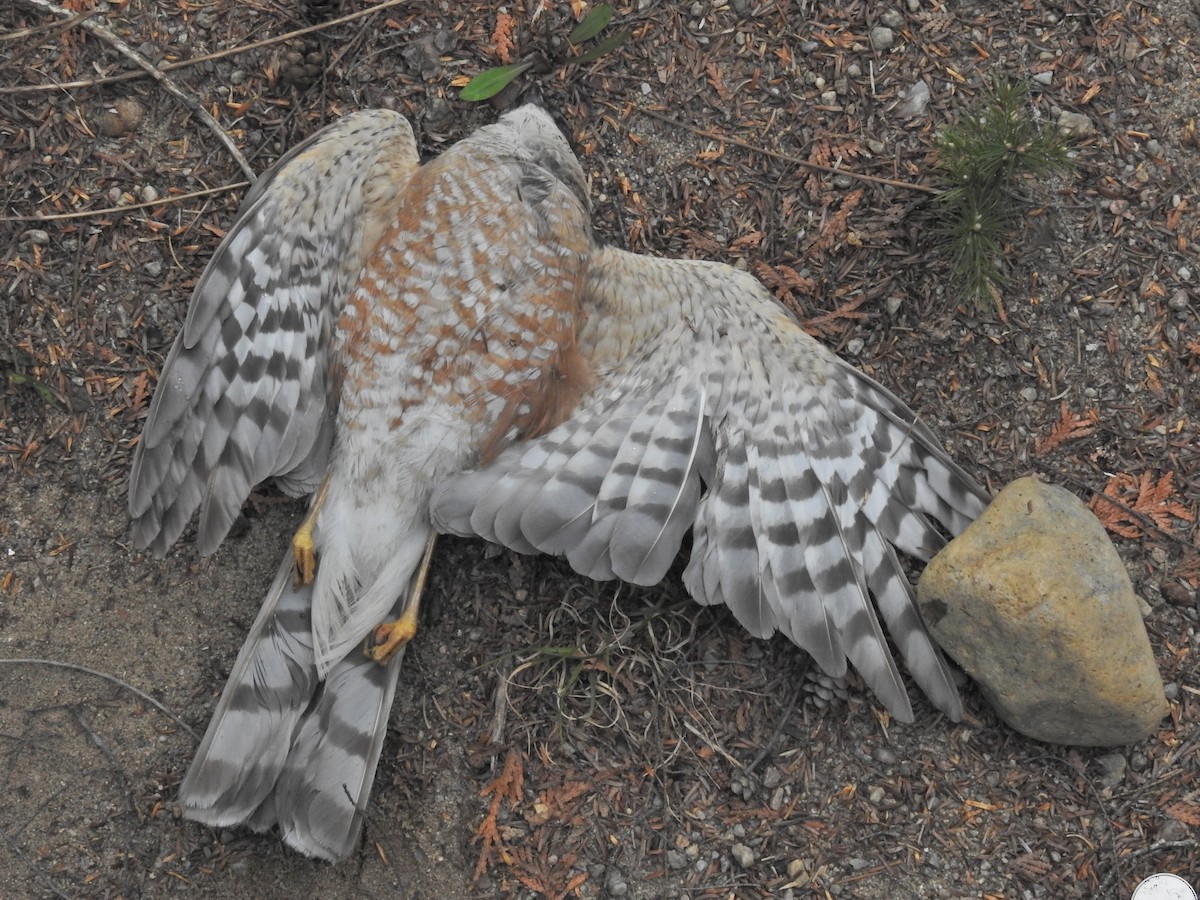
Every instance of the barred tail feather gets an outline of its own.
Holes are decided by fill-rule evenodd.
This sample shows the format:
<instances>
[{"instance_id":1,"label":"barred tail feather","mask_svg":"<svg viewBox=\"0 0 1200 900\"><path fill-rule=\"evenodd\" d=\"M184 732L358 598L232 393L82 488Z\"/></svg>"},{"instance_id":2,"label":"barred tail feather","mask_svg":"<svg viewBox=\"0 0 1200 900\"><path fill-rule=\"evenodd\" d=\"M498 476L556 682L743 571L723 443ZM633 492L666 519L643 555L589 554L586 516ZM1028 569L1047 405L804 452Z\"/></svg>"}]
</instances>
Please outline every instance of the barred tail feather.
<instances>
[{"instance_id":1,"label":"barred tail feather","mask_svg":"<svg viewBox=\"0 0 1200 900\"><path fill-rule=\"evenodd\" d=\"M404 652L401 648L385 666L354 652L331 669L317 700L300 725L276 787L274 799L279 828L286 843L308 855L333 861L346 857L356 846L363 823L364 812L379 761ZM392 611L395 617L402 613L402 602Z\"/></svg>"},{"instance_id":2,"label":"barred tail feather","mask_svg":"<svg viewBox=\"0 0 1200 900\"><path fill-rule=\"evenodd\" d=\"M180 788L179 798L185 817L219 827L247 822L272 792L290 751L293 733L319 684L312 654L309 608L312 586L292 589L292 554L289 550L233 667L205 735Z\"/></svg>"},{"instance_id":3,"label":"barred tail feather","mask_svg":"<svg viewBox=\"0 0 1200 900\"><path fill-rule=\"evenodd\" d=\"M334 861L353 851L363 824L363 813L379 759L403 655L400 651L384 666L353 651L333 667L323 684L319 681L312 646L309 607L312 585L292 589L292 554L289 550L232 670L207 731L180 788L179 799L186 818L220 827L242 825L261 832L278 825L285 843L308 855ZM406 595L391 610L394 617L403 611Z\"/></svg>"}]
</instances>

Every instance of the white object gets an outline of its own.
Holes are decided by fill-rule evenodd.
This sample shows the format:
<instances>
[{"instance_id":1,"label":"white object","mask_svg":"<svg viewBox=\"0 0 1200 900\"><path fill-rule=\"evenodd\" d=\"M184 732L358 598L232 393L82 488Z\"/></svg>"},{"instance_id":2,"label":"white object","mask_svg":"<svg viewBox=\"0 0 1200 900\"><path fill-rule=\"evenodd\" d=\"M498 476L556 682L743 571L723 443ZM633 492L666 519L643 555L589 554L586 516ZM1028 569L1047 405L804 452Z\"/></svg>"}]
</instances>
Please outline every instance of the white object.
<instances>
[{"instance_id":1,"label":"white object","mask_svg":"<svg viewBox=\"0 0 1200 900\"><path fill-rule=\"evenodd\" d=\"M1157 873L1143 880L1135 889L1130 900L1197 900L1196 891L1183 879L1176 875L1165 873Z\"/></svg>"}]
</instances>

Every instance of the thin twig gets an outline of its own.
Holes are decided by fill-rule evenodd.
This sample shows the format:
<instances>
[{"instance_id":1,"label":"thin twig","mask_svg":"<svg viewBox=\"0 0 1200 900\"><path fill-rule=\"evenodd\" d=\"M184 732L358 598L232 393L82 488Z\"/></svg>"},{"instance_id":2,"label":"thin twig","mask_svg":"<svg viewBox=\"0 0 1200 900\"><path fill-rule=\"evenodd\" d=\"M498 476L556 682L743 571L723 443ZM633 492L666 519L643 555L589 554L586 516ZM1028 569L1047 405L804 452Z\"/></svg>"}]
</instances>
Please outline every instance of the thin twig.
<instances>
[{"instance_id":1,"label":"thin twig","mask_svg":"<svg viewBox=\"0 0 1200 900\"><path fill-rule=\"evenodd\" d=\"M248 187L252 184L246 180L234 183L145 202L118 207L110 207L94 210L84 210L68 213L43 215L0 217L0 222L42 222L83 218L131 212L135 210L177 203Z\"/></svg>"},{"instance_id":2,"label":"thin twig","mask_svg":"<svg viewBox=\"0 0 1200 900\"><path fill-rule=\"evenodd\" d=\"M633 107L637 112L668 125L689 131L696 135L707 139L731 144L756 153L806 168L836 175L843 175L858 180L932 194L940 193L937 189L924 185L879 177L856 172L851 170L822 165L787 154L765 148L730 136L708 131L688 124L652 110L639 107Z\"/></svg>"},{"instance_id":3,"label":"thin twig","mask_svg":"<svg viewBox=\"0 0 1200 900\"><path fill-rule=\"evenodd\" d=\"M205 62L227 58L331 28L404 3L409 0L387 0L372 7L324 22L251 43L158 66L156 71L164 73L181 69ZM0 94L23 94L45 92L63 89L76 89L108 85L146 77L147 72L139 71L54 84L28 85L0 87ZM93 15L93 11L84 15Z\"/></svg>"},{"instance_id":4,"label":"thin twig","mask_svg":"<svg viewBox=\"0 0 1200 900\"><path fill-rule=\"evenodd\" d=\"M27 28L19 29L0 34L0 43L4 43L22 40L46 33L48 38L54 38L63 32L70 29L83 20L97 14L98 10L94 9L77 14L65 22L41 24ZM11 65L14 60L8 59L6 63Z\"/></svg>"},{"instance_id":5,"label":"thin twig","mask_svg":"<svg viewBox=\"0 0 1200 900\"><path fill-rule=\"evenodd\" d=\"M73 704L68 708L79 727L87 736L92 743L108 761L111 771L119 782L118 786L125 802L126 813L136 816L135 805L128 786L128 781L122 768L114 753L92 727L85 717L80 704Z\"/></svg>"},{"instance_id":6,"label":"thin twig","mask_svg":"<svg viewBox=\"0 0 1200 900\"><path fill-rule=\"evenodd\" d=\"M199 736L173 711L149 695L115 676L76 664L46 659L28 658L0 659L0 665L38 665L61 668L79 672L106 680L135 695L151 705L170 718L194 739L199 741Z\"/></svg>"},{"instance_id":7,"label":"thin twig","mask_svg":"<svg viewBox=\"0 0 1200 900\"><path fill-rule=\"evenodd\" d=\"M84 19L79 23L82 28L107 43L154 78L166 91L174 96L191 112L212 131L252 182L257 181L257 175L229 136L199 101L183 92L161 71L107 27L89 19ZM47 0L21 0L27 4L65 19L77 18L74 14Z\"/></svg>"}]
</instances>

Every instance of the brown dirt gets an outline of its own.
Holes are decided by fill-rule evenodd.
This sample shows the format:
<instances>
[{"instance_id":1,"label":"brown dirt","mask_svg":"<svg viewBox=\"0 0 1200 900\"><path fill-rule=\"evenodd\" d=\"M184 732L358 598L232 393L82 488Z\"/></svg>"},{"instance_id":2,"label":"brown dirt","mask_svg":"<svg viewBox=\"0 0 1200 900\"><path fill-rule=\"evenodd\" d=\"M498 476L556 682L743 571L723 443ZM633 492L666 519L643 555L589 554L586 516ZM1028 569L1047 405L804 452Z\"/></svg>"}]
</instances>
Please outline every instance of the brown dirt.
<instances>
[{"instance_id":1,"label":"brown dirt","mask_svg":"<svg viewBox=\"0 0 1200 900\"><path fill-rule=\"evenodd\" d=\"M0 469L4 514L0 519L0 883L11 896L812 897L1126 897L1145 874L1171 870L1200 885L1200 637L1197 633L1200 320L1196 163L1200 16L1191 3L836 3L747 0L618 4L617 25L632 37L599 63L526 74L582 153L601 235L636 251L731 260L762 276L830 344L911 401L971 472L995 488L1031 470L1090 499L1107 487L1140 514L1106 514L1141 596L1172 712L1146 743L1113 751L1042 746L1003 727L970 688L966 721L953 725L920 703L915 725L893 724L858 685L824 706L804 692L806 661L790 644L750 640L724 612L692 607L674 579L651 591L584 583L557 561L491 553L478 543L449 542L439 551L429 617L409 654L360 855L339 866L311 863L271 838L182 822L173 801L181 776L296 518L296 505L256 496L246 530L205 561L185 542L160 562L130 552L124 494L131 442L194 282L236 209L242 176L226 150L162 88L145 78L45 89L130 71L106 43L22 0L0 11L0 157L6 217L0 224ZM170 78L212 112L258 169L340 112L387 104L410 115L427 154L497 114L462 102L452 80L495 64L496 6L417 1L287 42L171 69ZM958 304L929 236L938 213L921 191L829 176L751 147L903 182L934 184L929 152L935 128L963 112L995 71L1035 81L1032 107L1049 123L1054 107L1089 115L1097 131L1074 143L1075 175L1040 186L1027 229L1007 248L1006 319ZM175 3L129 0L94 14L157 63L187 62L364 7L349 2ZM562 54L569 4L513 5L515 54ZM924 76L934 97L925 116L907 121L893 111L899 92ZM495 806L500 847L482 857L476 834L493 805L488 786L513 790ZM891 51L874 51L866 35L890 12L903 18ZM133 125L105 113L119 99L136 99L145 114ZM109 680L45 660L86 667L149 693L164 711Z\"/></svg>"}]
</instances>

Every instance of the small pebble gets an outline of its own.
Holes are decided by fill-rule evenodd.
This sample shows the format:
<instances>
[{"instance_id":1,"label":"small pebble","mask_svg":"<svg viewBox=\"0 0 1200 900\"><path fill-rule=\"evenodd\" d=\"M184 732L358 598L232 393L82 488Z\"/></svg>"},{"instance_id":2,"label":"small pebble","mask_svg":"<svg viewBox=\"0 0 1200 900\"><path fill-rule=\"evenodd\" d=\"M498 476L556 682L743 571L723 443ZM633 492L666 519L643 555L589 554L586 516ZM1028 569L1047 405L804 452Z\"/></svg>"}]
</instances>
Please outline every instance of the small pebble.
<instances>
[{"instance_id":1,"label":"small pebble","mask_svg":"<svg viewBox=\"0 0 1200 900\"><path fill-rule=\"evenodd\" d=\"M883 26L878 26L870 30L870 41L875 50L880 52L889 50L895 45L895 32L890 28Z\"/></svg>"},{"instance_id":2,"label":"small pebble","mask_svg":"<svg viewBox=\"0 0 1200 900\"><path fill-rule=\"evenodd\" d=\"M1095 127L1090 118L1082 114L1066 111L1062 111L1058 118L1058 129L1063 136L1072 137L1083 137L1091 134L1095 131Z\"/></svg>"},{"instance_id":3,"label":"small pebble","mask_svg":"<svg viewBox=\"0 0 1200 900\"><path fill-rule=\"evenodd\" d=\"M1099 757L1097 761L1101 770L1100 783L1105 786L1112 787L1120 783L1124 778L1127 762L1123 754L1118 752L1114 752Z\"/></svg>"},{"instance_id":4,"label":"small pebble","mask_svg":"<svg viewBox=\"0 0 1200 900\"><path fill-rule=\"evenodd\" d=\"M1019 392L1019 396L1027 402L1033 402L1037 400L1037 390L1032 387L1024 387Z\"/></svg>"},{"instance_id":5,"label":"small pebble","mask_svg":"<svg viewBox=\"0 0 1200 900\"><path fill-rule=\"evenodd\" d=\"M1053 72L1051 71L1042 72L1036 73L1032 76L1032 80L1043 85L1050 85L1053 80Z\"/></svg>"},{"instance_id":6,"label":"small pebble","mask_svg":"<svg viewBox=\"0 0 1200 900\"><path fill-rule=\"evenodd\" d=\"M930 87L924 79L920 79L907 91L902 94L903 101L897 108L897 113L904 117L910 118L923 115L928 105L931 97Z\"/></svg>"},{"instance_id":7,"label":"small pebble","mask_svg":"<svg viewBox=\"0 0 1200 900\"><path fill-rule=\"evenodd\" d=\"M881 746L877 746L872 751L872 757L877 761L886 765L893 765L897 763L898 759L895 753L888 748Z\"/></svg>"},{"instance_id":8,"label":"small pebble","mask_svg":"<svg viewBox=\"0 0 1200 900\"><path fill-rule=\"evenodd\" d=\"M903 28L905 21L903 14L896 10L888 10L881 14L880 19L883 25L897 31Z\"/></svg>"},{"instance_id":9,"label":"small pebble","mask_svg":"<svg viewBox=\"0 0 1200 900\"><path fill-rule=\"evenodd\" d=\"M30 229L22 233L22 238L37 246L44 246L48 244L50 240L49 234L45 230L37 229Z\"/></svg>"},{"instance_id":10,"label":"small pebble","mask_svg":"<svg viewBox=\"0 0 1200 900\"><path fill-rule=\"evenodd\" d=\"M1177 270L1177 274L1180 279L1184 281L1189 281L1192 279L1193 273L1191 268L1187 266L1182 266Z\"/></svg>"},{"instance_id":11,"label":"small pebble","mask_svg":"<svg viewBox=\"0 0 1200 900\"><path fill-rule=\"evenodd\" d=\"M628 891L628 885L620 873L616 871L610 874L606 884L606 890L609 896L614 897L623 897L627 895Z\"/></svg>"},{"instance_id":12,"label":"small pebble","mask_svg":"<svg viewBox=\"0 0 1200 900\"><path fill-rule=\"evenodd\" d=\"M753 851L744 844L738 843L731 846L731 854L736 862L743 868L749 868L754 864L755 858Z\"/></svg>"}]
</instances>

